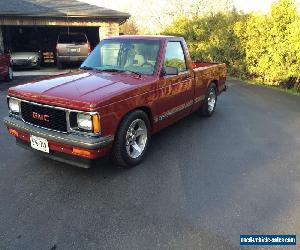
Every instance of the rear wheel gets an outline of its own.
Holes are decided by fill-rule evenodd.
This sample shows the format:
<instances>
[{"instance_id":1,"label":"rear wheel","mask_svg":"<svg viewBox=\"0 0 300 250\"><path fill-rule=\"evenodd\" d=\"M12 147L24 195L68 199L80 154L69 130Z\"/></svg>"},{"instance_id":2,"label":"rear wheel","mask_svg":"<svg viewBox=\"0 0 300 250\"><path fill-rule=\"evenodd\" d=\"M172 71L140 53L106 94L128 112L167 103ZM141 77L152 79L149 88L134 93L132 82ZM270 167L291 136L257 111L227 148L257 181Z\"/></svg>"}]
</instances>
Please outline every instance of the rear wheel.
<instances>
[{"instance_id":1,"label":"rear wheel","mask_svg":"<svg viewBox=\"0 0 300 250\"><path fill-rule=\"evenodd\" d=\"M59 69L63 69L64 67L63 63L61 61L57 60L57 68Z\"/></svg>"},{"instance_id":2,"label":"rear wheel","mask_svg":"<svg viewBox=\"0 0 300 250\"><path fill-rule=\"evenodd\" d=\"M37 66L35 68L36 70L40 70L41 68L41 63L40 58L37 62Z\"/></svg>"},{"instance_id":3,"label":"rear wheel","mask_svg":"<svg viewBox=\"0 0 300 250\"><path fill-rule=\"evenodd\" d=\"M13 80L13 69L11 65L8 65L7 74L5 78L5 80L9 82Z\"/></svg>"},{"instance_id":4,"label":"rear wheel","mask_svg":"<svg viewBox=\"0 0 300 250\"><path fill-rule=\"evenodd\" d=\"M145 155L148 148L151 134L150 133L150 122L148 117L146 113L141 110L137 110L130 113L125 117L121 123L115 139L115 140L111 156L112 161L116 164L126 168L132 167L140 163L143 159Z\"/></svg>"},{"instance_id":5,"label":"rear wheel","mask_svg":"<svg viewBox=\"0 0 300 250\"><path fill-rule=\"evenodd\" d=\"M208 117L212 116L216 108L217 98L217 88L215 83L212 83L209 87L203 104L200 108L200 110L199 110L201 115L204 116Z\"/></svg>"}]
</instances>

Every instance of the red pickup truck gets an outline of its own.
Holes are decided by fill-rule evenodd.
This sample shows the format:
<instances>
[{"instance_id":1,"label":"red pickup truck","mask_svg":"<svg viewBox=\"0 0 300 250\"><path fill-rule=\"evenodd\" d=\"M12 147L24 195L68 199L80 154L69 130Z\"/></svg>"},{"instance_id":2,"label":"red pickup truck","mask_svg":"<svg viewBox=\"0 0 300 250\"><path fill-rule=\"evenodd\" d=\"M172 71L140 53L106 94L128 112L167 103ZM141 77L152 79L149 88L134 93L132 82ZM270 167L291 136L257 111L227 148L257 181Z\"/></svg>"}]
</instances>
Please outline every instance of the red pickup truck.
<instances>
[{"instance_id":1,"label":"red pickup truck","mask_svg":"<svg viewBox=\"0 0 300 250\"><path fill-rule=\"evenodd\" d=\"M13 79L13 72L12 63L10 55L6 54L0 50L0 78L5 80L6 81L12 81Z\"/></svg>"},{"instance_id":2,"label":"red pickup truck","mask_svg":"<svg viewBox=\"0 0 300 250\"><path fill-rule=\"evenodd\" d=\"M114 163L126 167L136 166L144 157L149 146L151 135L195 111L205 116L210 116L215 112L217 96L226 89L226 64L194 62L191 61L184 38L164 36L121 36L102 40L77 71L52 78L29 83L8 89L8 97L9 115L4 120L10 134L15 136L18 144L52 158L83 167L88 167L93 160L109 153Z\"/></svg>"}]
</instances>

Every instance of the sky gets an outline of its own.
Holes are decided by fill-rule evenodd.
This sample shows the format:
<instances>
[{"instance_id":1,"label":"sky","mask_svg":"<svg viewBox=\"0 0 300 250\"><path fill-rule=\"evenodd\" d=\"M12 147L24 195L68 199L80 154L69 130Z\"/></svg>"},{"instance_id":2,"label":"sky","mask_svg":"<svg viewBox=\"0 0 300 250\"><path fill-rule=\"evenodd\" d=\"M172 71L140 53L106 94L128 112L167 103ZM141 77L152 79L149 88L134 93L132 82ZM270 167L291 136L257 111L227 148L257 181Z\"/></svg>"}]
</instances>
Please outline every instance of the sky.
<instances>
[{"instance_id":1,"label":"sky","mask_svg":"<svg viewBox=\"0 0 300 250\"><path fill-rule=\"evenodd\" d=\"M269 9L274 0L249 0L251 1L245 0L235 0L234 3L235 7L239 10L241 10L245 12L251 12L251 11L267 13Z\"/></svg>"},{"instance_id":2,"label":"sky","mask_svg":"<svg viewBox=\"0 0 300 250\"><path fill-rule=\"evenodd\" d=\"M275 0L78 0L80 1L99 6L121 11L130 13L138 27L141 33L146 33L157 34L167 26L171 24L174 19L184 13L197 11L197 13L217 12L226 9L231 9L233 4L237 10L240 10L246 13L254 11L254 12L267 13Z\"/></svg>"},{"instance_id":3,"label":"sky","mask_svg":"<svg viewBox=\"0 0 300 250\"><path fill-rule=\"evenodd\" d=\"M267 12L274 1L275 0L249 0L251 1L245 0L234 0L234 4L237 9L246 12L256 11L261 12ZM81 1L96 5L100 5L104 7L109 7L113 6L118 9L119 8L120 8L124 9L124 5L125 7L127 1L130 5L132 1L128 0L114 0L110 1L104 0L81 0Z\"/></svg>"}]
</instances>

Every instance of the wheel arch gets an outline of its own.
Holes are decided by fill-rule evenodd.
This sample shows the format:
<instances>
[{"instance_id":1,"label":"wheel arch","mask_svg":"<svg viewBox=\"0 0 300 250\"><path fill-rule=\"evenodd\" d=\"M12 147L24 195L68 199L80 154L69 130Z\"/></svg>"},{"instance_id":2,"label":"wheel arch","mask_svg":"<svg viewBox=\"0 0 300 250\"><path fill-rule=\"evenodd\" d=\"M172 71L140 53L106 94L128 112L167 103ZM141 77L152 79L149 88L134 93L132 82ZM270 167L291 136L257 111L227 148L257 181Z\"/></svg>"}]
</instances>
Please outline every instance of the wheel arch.
<instances>
[{"instance_id":1,"label":"wheel arch","mask_svg":"<svg viewBox=\"0 0 300 250\"><path fill-rule=\"evenodd\" d=\"M127 117L129 115L136 111L140 111L140 114L143 113L143 116L147 116L149 120L150 131L149 132L149 133L151 137L152 123L152 118L150 117L152 113L150 108L146 106L139 106L132 109L125 113L124 114L120 119L118 124L116 128L116 133L114 141L112 146L111 157L111 158L114 163L127 168L132 167L138 164L144 157L146 151L148 147L149 143L148 144L149 138L147 141L143 150L141 154L136 157L138 158L132 158L132 156L128 156L128 150L127 153L124 153L126 149L125 150L123 146L125 142L126 138L123 137L123 133L127 131L127 126L122 126L123 121L129 121ZM123 129L126 128L126 130Z\"/></svg>"},{"instance_id":2,"label":"wheel arch","mask_svg":"<svg viewBox=\"0 0 300 250\"><path fill-rule=\"evenodd\" d=\"M209 82L208 87L207 87L208 89L210 85L214 83L215 84L217 89L217 93L219 94L219 80L215 79L214 79L210 81Z\"/></svg>"},{"instance_id":3,"label":"wheel arch","mask_svg":"<svg viewBox=\"0 0 300 250\"><path fill-rule=\"evenodd\" d=\"M139 107L133 110L137 110L139 109L143 111L147 114L148 117L150 122L151 128L152 130L153 124L154 119L153 121L153 115L151 110L150 107L144 106L140 106L142 107Z\"/></svg>"},{"instance_id":4,"label":"wheel arch","mask_svg":"<svg viewBox=\"0 0 300 250\"><path fill-rule=\"evenodd\" d=\"M153 114L151 108L147 106L138 106L134 108L129 110L125 113L124 114L119 121L117 126L116 128L116 132L115 132L116 134L119 130L121 124L125 117L129 114L137 110L140 110L144 112L148 117L150 122L150 128L152 133L154 122Z\"/></svg>"}]
</instances>

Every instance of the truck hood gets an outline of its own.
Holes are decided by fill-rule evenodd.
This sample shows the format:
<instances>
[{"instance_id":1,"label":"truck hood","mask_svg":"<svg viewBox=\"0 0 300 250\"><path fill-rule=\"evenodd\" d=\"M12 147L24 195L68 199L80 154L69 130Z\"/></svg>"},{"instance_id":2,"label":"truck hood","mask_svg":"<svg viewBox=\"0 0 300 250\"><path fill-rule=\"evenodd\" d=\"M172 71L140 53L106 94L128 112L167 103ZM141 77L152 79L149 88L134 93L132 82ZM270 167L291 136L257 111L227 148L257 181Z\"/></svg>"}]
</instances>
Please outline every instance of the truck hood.
<instances>
[{"instance_id":1,"label":"truck hood","mask_svg":"<svg viewBox=\"0 0 300 250\"><path fill-rule=\"evenodd\" d=\"M120 73L116 73L84 71L79 70L79 71L74 72L57 76L57 77L45 79L10 88L8 93L9 95L30 101L73 109L84 110L94 110L102 106L108 105L152 90L154 86L152 83L156 80L154 76L143 76L140 78L132 74Z\"/></svg>"}]
</instances>

